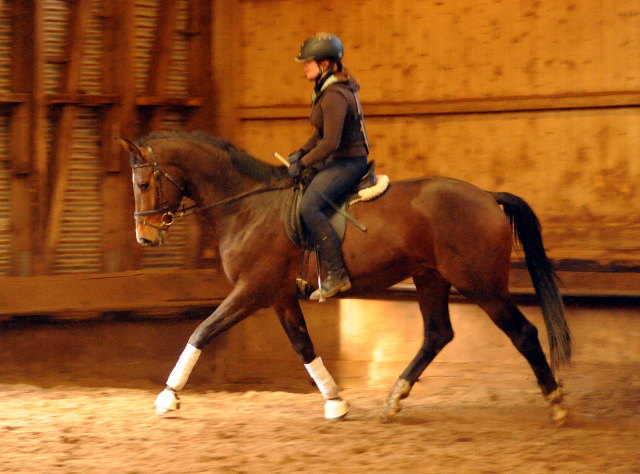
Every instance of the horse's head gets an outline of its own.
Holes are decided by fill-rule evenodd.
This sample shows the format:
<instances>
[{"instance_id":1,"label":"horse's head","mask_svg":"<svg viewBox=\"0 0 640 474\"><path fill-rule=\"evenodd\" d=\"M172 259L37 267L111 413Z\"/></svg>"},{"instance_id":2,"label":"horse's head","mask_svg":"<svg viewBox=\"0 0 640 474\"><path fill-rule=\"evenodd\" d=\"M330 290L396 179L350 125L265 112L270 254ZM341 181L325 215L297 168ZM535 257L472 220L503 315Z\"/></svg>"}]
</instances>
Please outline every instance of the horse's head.
<instances>
[{"instance_id":1,"label":"horse's head","mask_svg":"<svg viewBox=\"0 0 640 474\"><path fill-rule=\"evenodd\" d=\"M159 165L151 147L140 147L128 140L118 138L119 143L130 153L130 161L132 169L135 204L136 236L138 242L145 246L157 246L164 242L168 230L174 219L175 214L185 193L183 184L176 180L178 176L176 168L168 164Z\"/></svg>"}]
</instances>

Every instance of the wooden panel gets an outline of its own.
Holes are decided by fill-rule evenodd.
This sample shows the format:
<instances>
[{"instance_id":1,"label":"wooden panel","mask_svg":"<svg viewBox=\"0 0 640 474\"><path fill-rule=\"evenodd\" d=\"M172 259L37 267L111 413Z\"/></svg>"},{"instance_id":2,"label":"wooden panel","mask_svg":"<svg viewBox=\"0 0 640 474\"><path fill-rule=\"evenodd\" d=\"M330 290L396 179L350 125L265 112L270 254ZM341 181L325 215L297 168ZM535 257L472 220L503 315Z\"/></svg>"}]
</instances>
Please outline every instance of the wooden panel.
<instances>
[{"instance_id":1,"label":"wooden panel","mask_svg":"<svg viewBox=\"0 0 640 474\"><path fill-rule=\"evenodd\" d=\"M235 103L242 122L236 136L240 145L268 163L274 151L286 154L299 147L311 132L307 120L311 86L293 59L303 39L320 30L339 34L345 45L345 62L362 86L361 96L377 170L396 180L426 175L447 176L467 180L485 189L510 191L525 198L539 215L551 257L568 265L580 260L585 265L637 268L640 232L636 184L640 175L640 94L640 5L636 1L606 2L599 0L563 3L474 1L446 2L422 2L418 0L366 0L345 4L332 0L303 2L242 0L239 17L242 33L242 78Z\"/></svg>"},{"instance_id":2,"label":"wooden panel","mask_svg":"<svg viewBox=\"0 0 640 474\"><path fill-rule=\"evenodd\" d=\"M89 5L90 13L85 27L84 40L80 72L80 89L83 94L88 94L99 95L104 93L103 84L103 69L104 47L103 40L105 32L105 22L103 4L104 0L91 0Z\"/></svg>"},{"instance_id":3,"label":"wooden panel","mask_svg":"<svg viewBox=\"0 0 640 474\"><path fill-rule=\"evenodd\" d=\"M378 161L377 173L388 175L394 180L423 176L448 176L468 181L484 189L513 192L528 201L541 219L548 249L552 258L593 260L603 263L618 261L638 261L640 253L640 203L637 184L640 179L640 111L636 108L602 110L419 117L371 117L367 122L372 151L370 158ZM299 147L311 130L307 120L264 120L244 123L243 130L248 151L264 161L275 163L271 155L276 151L285 154Z\"/></svg>"},{"instance_id":4,"label":"wooden panel","mask_svg":"<svg viewBox=\"0 0 640 474\"><path fill-rule=\"evenodd\" d=\"M60 212L60 232L52 267L53 273L100 272L103 266L101 236L102 217L101 188L101 169L99 149L99 131L97 113L89 109L81 110L76 118L70 139L70 159L67 165L68 172L66 190Z\"/></svg>"},{"instance_id":5,"label":"wooden panel","mask_svg":"<svg viewBox=\"0 0 640 474\"><path fill-rule=\"evenodd\" d=\"M43 0L43 16L44 22L43 33L45 61L44 80L45 91L48 93L60 92L60 85L64 67L67 63L67 53L65 50L68 33L68 24L70 12L70 3L64 0Z\"/></svg>"},{"instance_id":6,"label":"wooden panel","mask_svg":"<svg viewBox=\"0 0 640 474\"><path fill-rule=\"evenodd\" d=\"M345 44L345 61L363 86L362 99L366 102L416 102L457 98L502 97L624 90L637 91L640 87L640 38L638 34L640 6L635 0L614 2L587 0L580 2L497 2L489 0L465 0L453 2L424 2L420 0L364 0L347 4L334 0L314 0L307 2L283 1L242 1L243 63L250 74L243 88L242 105L305 104L309 95L300 67L292 61L303 39L317 31L328 31L338 34Z\"/></svg>"}]
</instances>

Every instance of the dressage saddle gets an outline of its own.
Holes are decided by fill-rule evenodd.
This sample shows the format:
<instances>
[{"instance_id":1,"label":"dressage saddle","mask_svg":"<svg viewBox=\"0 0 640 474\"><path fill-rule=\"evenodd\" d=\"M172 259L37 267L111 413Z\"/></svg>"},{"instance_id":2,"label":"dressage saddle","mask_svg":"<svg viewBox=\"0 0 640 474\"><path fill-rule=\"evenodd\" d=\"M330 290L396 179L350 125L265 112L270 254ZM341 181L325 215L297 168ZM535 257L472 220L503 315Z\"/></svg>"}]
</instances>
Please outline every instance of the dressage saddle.
<instances>
[{"instance_id":1,"label":"dressage saddle","mask_svg":"<svg viewBox=\"0 0 640 474\"><path fill-rule=\"evenodd\" d=\"M388 185L388 177L383 175L380 180L375 174L375 160L368 164L367 169L361 179L355 183L344 197L338 201L329 204L325 213L330 220L333 228L342 242L344 238L348 218L356 222L348 213L348 207L358 201L370 200L384 193ZM290 191L284 211L284 221L288 237L297 246L305 250L313 250L314 246L302 221L300 213L300 207L301 199L307 187L313 176L305 175ZM366 228L359 226L365 232Z\"/></svg>"}]
</instances>

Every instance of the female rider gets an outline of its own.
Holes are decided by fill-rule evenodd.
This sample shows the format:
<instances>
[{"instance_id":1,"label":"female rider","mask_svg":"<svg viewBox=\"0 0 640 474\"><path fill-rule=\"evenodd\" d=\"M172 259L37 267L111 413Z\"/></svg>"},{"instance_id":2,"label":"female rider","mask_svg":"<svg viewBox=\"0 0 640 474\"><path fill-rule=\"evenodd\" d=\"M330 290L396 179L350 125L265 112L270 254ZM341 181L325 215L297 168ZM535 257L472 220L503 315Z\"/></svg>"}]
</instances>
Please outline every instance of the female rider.
<instances>
[{"instance_id":1,"label":"female rider","mask_svg":"<svg viewBox=\"0 0 640 474\"><path fill-rule=\"evenodd\" d=\"M318 33L304 41L295 60L302 63L307 79L315 83L310 119L314 132L304 145L286 159L291 163L288 171L290 176L296 179L305 168L314 167L318 172L307 187L300 206L301 218L325 266L326 274L319 288L309 298L316 299L327 298L350 288L351 284L344 264L340 240L324 212L329 206L327 200L336 201L346 194L352 185L365 173L367 165L368 145L361 109L357 94L360 87L342 63L343 47L339 38L329 33Z\"/></svg>"}]
</instances>

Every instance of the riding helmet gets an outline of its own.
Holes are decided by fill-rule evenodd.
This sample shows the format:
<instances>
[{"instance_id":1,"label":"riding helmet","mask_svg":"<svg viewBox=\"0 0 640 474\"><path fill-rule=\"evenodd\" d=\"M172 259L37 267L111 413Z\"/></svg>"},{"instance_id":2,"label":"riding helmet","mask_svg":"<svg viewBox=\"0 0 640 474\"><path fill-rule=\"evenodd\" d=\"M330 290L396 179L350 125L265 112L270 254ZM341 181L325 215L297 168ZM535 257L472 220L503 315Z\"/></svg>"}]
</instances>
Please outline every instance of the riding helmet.
<instances>
[{"instance_id":1,"label":"riding helmet","mask_svg":"<svg viewBox=\"0 0 640 474\"><path fill-rule=\"evenodd\" d=\"M305 62L311 60L315 60L319 62L327 59L335 63L341 61L344 52L342 43L338 37L329 33L317 33L304 41L295 60L298 62Z\"/></svg>"}]
</instances>

